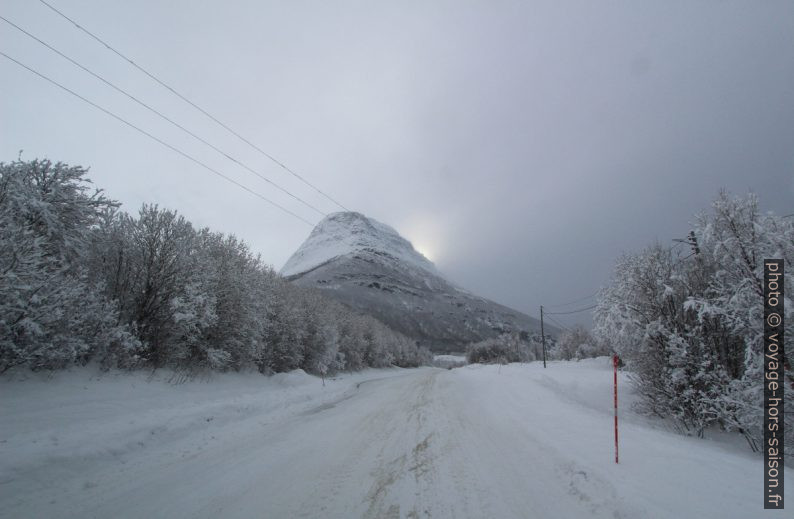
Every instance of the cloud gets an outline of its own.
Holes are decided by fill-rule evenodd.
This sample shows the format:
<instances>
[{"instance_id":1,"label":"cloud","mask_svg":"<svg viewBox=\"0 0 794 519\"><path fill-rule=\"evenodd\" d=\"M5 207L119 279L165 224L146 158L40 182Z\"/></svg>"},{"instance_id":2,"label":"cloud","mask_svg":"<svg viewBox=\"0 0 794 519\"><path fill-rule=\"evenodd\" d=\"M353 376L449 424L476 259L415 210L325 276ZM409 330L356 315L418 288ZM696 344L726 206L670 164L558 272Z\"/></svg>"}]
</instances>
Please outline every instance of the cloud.
<instances>
[{"instance_id":1,"label":"cloud","mask_svg":"<svg viewBox=\"0 0 794 519\"><path fill-rule=\"evenodd\" d=\"M220 10L215 3L151 1L112 5L97 1L68 6L70 14L347 206L391 224L428 251L454 281L483 295L536 315L539 304L558 304L592 292L609 277L614 259L622 252L685 235L693 213L704 209L722 186L738 193L755 190L765 209L794 213L794 90L794 21L785 2L744 3L732 2L539 2L279 3L241 2ZM308 235L310 228L215 178L4 61L0 112L5 123L0 148L3 160L13 160L18 152L92 166L92 178L133 212L144 200L177 209L198 224L238 234L278 268ZM272 179L329 212L338 208L37 4L23 1L9 6L7 15L248 163ZM222 157L151 117L23 36L9 33L5 39L10 52L266 195L307 217L316 217Z\"/></svg>"}]
</instances>

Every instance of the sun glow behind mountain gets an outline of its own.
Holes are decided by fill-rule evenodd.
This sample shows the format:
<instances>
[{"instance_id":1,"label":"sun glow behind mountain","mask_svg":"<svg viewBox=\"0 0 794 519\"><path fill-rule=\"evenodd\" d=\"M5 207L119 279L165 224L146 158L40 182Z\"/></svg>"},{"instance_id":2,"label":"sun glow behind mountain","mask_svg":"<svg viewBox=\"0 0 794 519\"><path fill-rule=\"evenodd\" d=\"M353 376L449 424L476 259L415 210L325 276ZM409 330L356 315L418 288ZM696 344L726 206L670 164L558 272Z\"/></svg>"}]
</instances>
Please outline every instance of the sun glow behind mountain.
<instances>
[{"instance_id":1,"label":"sun glow behind mountain","mask_svg":"<svg viewBox=\"0 0 794 519\"><path fill-rule=\"evenodd\" d=\"M426 258L432 262L435 262L435 256L431 249L425 245L418 242L412 242L413 245L416 251L423 255Z\"/></svg>"},{"instance_id":2,"label":"sun glow behind mountain","mask_svg":"<svg viewBox=\"0 0 794 519\"><path fill-rule=\"evenodd\" d=\"M427 259L435 264L443 259L444 246L442 237L445 235L443 226L439 220L435 215L429 215L425 214L420 216L416 215L409 217L407 221L400 222L398 226L402 231L403 235L409 240L415 250Z\"/></svg>"}]
</instances>

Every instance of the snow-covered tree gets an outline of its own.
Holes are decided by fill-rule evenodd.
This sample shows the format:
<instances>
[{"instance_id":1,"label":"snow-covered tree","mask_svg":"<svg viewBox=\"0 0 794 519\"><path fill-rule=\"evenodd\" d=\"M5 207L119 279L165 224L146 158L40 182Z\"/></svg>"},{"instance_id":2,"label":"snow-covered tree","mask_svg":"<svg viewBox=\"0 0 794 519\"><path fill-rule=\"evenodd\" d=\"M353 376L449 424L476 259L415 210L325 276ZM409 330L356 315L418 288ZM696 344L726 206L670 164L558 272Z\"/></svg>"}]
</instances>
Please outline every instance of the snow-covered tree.
<instances>
[{"instance_id":1,"label":"snow-covered tree","mask_svg":"<svg viewBox=\"0 0 794 519\"><path fill-rule=\"evenodd\" d=\"M550 350L550 357L555 359L566 360L589 358L610 354L609 348L601 341L596 340L591 333L581 326L576 326L569 330L564 331L554 345Z\"/></svg>"},{"instance_id":2,"label":"snow-covered tree","mask_svg":"<svg viewBox=\"0 0 794 519\"><path fill-rule=\"evenodd\" d=\"M542 345L534 340L523 339L521 334L517 332L504 333L496 337L486 339L469 345L466 350L466 355L468 363L479 363L483 364L494 363L527 362L542 359Z\"/></svg>"},{"instance_id":3,"label":"snow-covered tree","mask_svg":"<svg viewBox=\"0 0 794 519\"><path fill-rule=\"evenodd\" d=\"M674 418L685 429L701 435L708 426L715 425L742 433L754 450L760 445L762 412L763 292L763 258L782 258L788 268L794 258L794 225L787 219L759 213L755 195L735 199L722 192L714 202L712 213L698 216L688 239L691 250L685 252L656 245L636 254L623 256L617 263L613 282L601 292L595 316L595 335L616 350L631 368L645 409L661 416ZM787 366L785 387L788 395L794 383L791 370ZM788 298L785 303L787 317L791 317L792 307ZM787 333L794 332L794 321L787 319ZM785 288L790 291L790 275L785 276Z\"/></svg>"},{"instance_id":4,"label":"snow-covered tree","mask_svg":"<svg viewBox=\"0 0 794 519\"><path fill-rule=\"evenodd\" d=\"M105 211L112 209L116 204L103 196L100 190L92 190L82 168L36 160L0 165L0 372L24 363L34 369L62 367L75 362L85 362L96 354L104 361L128 365L134 361L139 344L124 326L119 324L115 310L101 295L102 288L83 267L92 232Z\"/></svg>"},{"instance_id":5,"label":"snow-covered tree","mask_svg":"<svg viewBox=\"0 0 794 519\"><path fill-rule=\"evenodd\" d=\"M97 360L105 367L165 366L188 371L256 368L266 373L300 368L322 375L344 369L359 369L369 366L412 366L431 362L429 352L372 318L360 315L340 303L327 300L317 291L293 286L276 274L238 238L204 229L197 231L182 215L146 204L135 217L118 210L118 204L91 190L84 169L43 161L0 163L0 373L18 365L50 369Z\"/></svg>"},{"instance_id":6,"label":"snow-covered tree","mask_svg":"<svg viewBox=\"0 0 794 519\"><path fill-rule=\"evenodd\" d=\"M794 333L794 308L791 304L791 271L794 258L794 223L790 219L759 213L757 196L752 195L742 198L733 198L723 191L712 205L713 213L699 215L694 232L700 251L695 258L703 275L708 275L707 289L701 294L696 294L686 302L686 307L697 315L698 323L712 339L711 346L722 368L727 372L729 383L715 404L721 423L727 428L741 431L753 445L760 445L762 437L762 408L759 404L763 396L762 378L763 374L763 259L783 258L787 273L783 282L788 297L784 300L787 334ZM794 373L786 362L785 388L788 401L794 396ZM788 433L787 442L790 446L794 440L794 421L790 412L786 424ZM791 360L791 349L786 347L786 358Z\"/></svg>"}]
</instances>

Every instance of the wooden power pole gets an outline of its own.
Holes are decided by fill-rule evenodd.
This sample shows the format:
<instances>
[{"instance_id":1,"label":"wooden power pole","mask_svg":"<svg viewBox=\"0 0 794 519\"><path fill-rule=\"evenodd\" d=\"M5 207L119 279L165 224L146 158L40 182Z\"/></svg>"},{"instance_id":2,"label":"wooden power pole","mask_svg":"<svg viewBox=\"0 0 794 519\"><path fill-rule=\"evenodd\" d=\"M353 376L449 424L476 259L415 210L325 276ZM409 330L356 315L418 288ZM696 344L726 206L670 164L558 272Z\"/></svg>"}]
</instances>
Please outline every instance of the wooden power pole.
<instances>
[{"instance_id":1,"label":"wooden power pole","mask_svg":"<svg viewBox=\"0 0 794 519\"><path fill-rule=\"evenodd\" d=\"M546 367L546 345L544 328L543 309L542 304L540 307L541 325L542 344L543 350L543 362L544 370Z\"/></svg>"}]
</instances>

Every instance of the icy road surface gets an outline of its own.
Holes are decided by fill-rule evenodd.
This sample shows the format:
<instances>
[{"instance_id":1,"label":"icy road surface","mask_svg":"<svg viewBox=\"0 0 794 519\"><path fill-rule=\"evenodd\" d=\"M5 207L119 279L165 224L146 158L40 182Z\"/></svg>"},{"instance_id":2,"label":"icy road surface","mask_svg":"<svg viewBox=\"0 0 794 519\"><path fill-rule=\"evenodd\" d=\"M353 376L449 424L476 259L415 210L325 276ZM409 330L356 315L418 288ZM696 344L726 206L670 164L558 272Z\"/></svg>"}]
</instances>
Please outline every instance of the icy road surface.
<instances>
[{"instance_id":1,"label":"icy road surface","mask_svg":"<svg viewBox=\"0 0 794 519\"><path fill-rule=\"evenodd\" d=\"M0 381L0 517L39 517L374 518L706 518L780 517L785 514L762 510L762 459L742 450L740 444L687 438L666 430L661 424L622 410L621 465L613 464L611 370L606 358L585 362L504 366L470 366L458 369L375 370L336 378L323 387L320 380L298 372L267 378L255 375L221 375L210 381L173 385L138 374L89 378L88 372L57 374L53 380ZM791 470L786 471L786 496L794 501ZM622 376L626 404L633 399Z\"/></svg>"}]
</instances>

